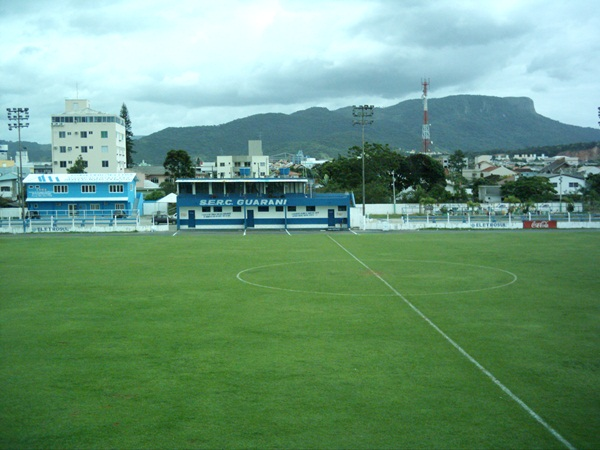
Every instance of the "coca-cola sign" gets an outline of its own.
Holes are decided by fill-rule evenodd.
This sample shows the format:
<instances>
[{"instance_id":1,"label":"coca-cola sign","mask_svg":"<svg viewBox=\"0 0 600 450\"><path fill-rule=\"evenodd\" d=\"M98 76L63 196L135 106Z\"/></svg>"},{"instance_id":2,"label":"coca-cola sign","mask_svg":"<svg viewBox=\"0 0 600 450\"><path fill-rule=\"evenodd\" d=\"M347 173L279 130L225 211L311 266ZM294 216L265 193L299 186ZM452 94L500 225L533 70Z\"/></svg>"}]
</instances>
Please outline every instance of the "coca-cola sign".
<instances>
[{"instance_id":1,"label":"coca-cola sign","mask_svg":"<svg viewBox=\"0 0 600 450\"><path fill-rule=\"evenodd\" d=\"M531 229L544 229L557 228L557 221L555 220L534 220L530 221L524 221L523 224L524 224L524 228Z\"/></svg>"}]
</instances>

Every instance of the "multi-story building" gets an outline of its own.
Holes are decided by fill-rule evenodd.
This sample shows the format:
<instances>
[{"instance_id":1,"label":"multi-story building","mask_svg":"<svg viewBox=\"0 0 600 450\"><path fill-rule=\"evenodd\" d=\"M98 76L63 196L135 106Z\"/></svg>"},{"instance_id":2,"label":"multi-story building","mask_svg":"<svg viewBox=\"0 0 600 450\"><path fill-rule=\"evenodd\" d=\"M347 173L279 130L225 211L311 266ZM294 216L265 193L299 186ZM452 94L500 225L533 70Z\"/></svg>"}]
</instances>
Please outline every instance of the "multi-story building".
<instances>
[{"instance_id":1,"label":"multi-story building","mask_svg":"<svg viewBox=\"0 0 600 450\"><path fill-rule=\"evenodd\" d=\"M103 113L90 109L90 101L82 99L66 99L65 104L65 112L59 115L53 115L51 119L52 129L52 165L53 173L67 173L67 169L71 167L80 155L88 173L124 173L126 166L126 152L125 125L123 119L117 115Z\"/></svg>"},{"instance_id":2,"label":"multi-story building","mask_svg":"<svg viewBox=\"0 0 600 450\"><path fill-rule=\"evenodd\" d=\"M354 207L354 196L348 193L339 193L317 194L313 193L308 178L242 178L212 178L178 179L178 194L177 199L178 229L238 229L259 228L284 229L310 229L349 228L351 207Z\"/></svg>"},{"instance_id":3,"label":"multi-story building","mask_svg":"<svg viewBox=\"0 0 600 450\"><path fill-rule=\"evenodd\" d=\"M87 173L83 174L53 174L49 175L37 174L29 174L24 181L27 196L26 200L29 212L36 217L72 217L135 216L140 215L143 210L143 196L136 191L136 173L116 173L112 174L100 173Z\"/></svg>"},{"instance_id":4,"label":"multi-story building","mask_svg":"<svg viewBox=\"0 0 600 450\"><path fill-rule=\"evenodd\" d=\"M248 155L224 156L217 156L216 167L217 178L230 178L239 177L262 178L269 176L269 155L262 155L262 141L258 140L250 140L248 143Z\"/></svg>"}]
</instances>

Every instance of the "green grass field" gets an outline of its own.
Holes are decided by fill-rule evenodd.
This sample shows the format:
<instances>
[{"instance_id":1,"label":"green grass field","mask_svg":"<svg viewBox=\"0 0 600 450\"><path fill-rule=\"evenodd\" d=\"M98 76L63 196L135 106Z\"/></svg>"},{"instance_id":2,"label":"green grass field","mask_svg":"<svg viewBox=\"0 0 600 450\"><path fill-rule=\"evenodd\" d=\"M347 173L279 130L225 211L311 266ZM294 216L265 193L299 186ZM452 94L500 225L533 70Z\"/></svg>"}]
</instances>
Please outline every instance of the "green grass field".
<instances>
[{"instance_id":1,"label":"green grass field","mask_svg":"<svg viewBox=\"0 0 600 450\"><path fill-rule=\"evenodd\" d=\"M600 448L600 232L537 231L533 232L424 232L356 235L350 233L264 234L92 235L50 235L0 236L2 284L0 307L0 442L1 448L410 448ZM445 338L445 334L510 391L506 392ZM515 399L523 401L547 426L534 419Z\"/></svg>"}]
</instances>

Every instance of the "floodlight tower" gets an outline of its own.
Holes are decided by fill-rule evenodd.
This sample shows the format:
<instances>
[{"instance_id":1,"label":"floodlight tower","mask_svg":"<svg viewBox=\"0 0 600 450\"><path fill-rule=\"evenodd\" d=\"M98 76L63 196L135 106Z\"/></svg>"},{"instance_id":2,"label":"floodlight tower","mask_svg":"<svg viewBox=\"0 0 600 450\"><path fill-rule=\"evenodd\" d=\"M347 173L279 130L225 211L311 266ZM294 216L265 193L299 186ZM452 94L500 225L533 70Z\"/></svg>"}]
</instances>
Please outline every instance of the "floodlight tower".
<instances>
[{"instance_id":1,"label":"floodlight tower","mask_svg":"<svg viewBox=\"0 0 600 450\"><path fill-rule=\"evenodd\" d=\"M362 157L361 155L362 163L362 212L364 218L365 216L365 137L364 135L365 125L369 125L373 123L373 115L374 105L360 105L358 106L353 106L353 125L362 125Z\"/></svg>"},{"instance_id":2,"label":"floodlight tower","mask_svg":"<svg viewBox=\"0 0 600 450\"><path fill-rule=\"evenodd\" d=\"M429 152L430 136L430 125L428 121L427 93L429 84L430 84L429 79L425 80L426 79L422 80L423 92L422 96L424 113L423 120L422 132L423 148L423 153L427 154Z\"/></svg>"},{"instance_id":3,"label":"floodlight tower","mask_svg":"<svg viewBox=\"0 0 600 450\"><path fill-rule=\"evenodd\" d=\"M21 218L25 220L25 198L23 186L22 148L21 137L21 129L29 126L29 123L22 123L25 121L29 120L29 108L7 108L8 126L9 130L17 129L18 131L19 166L18 198L21 206Z\"/></svg>"}]
</instances>

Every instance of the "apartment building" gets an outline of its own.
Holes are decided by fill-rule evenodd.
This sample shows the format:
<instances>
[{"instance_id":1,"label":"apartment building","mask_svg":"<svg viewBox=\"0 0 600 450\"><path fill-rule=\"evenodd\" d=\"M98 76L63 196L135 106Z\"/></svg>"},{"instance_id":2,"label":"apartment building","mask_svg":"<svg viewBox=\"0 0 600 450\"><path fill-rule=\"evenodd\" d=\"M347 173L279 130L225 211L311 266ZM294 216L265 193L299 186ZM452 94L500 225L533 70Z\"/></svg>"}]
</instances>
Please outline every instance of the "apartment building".
<instances>
[{"instance_id":1,"label":"apartment building","mask_svg":"<svg viewBox=\"0 0 600 450\"><path fill-rule=\"evenodd\" d=\"M51 119L52 137L52 172L58 174L64 174L75 162L80 155L83 160L88 173L124 173L126 166L126 152L125 125L123 119L117 115L103 113L91 109L89 100L81 99L66 99L65 104L65 112L58 115L53 115Z\"/></svg>"}]
</instances>

